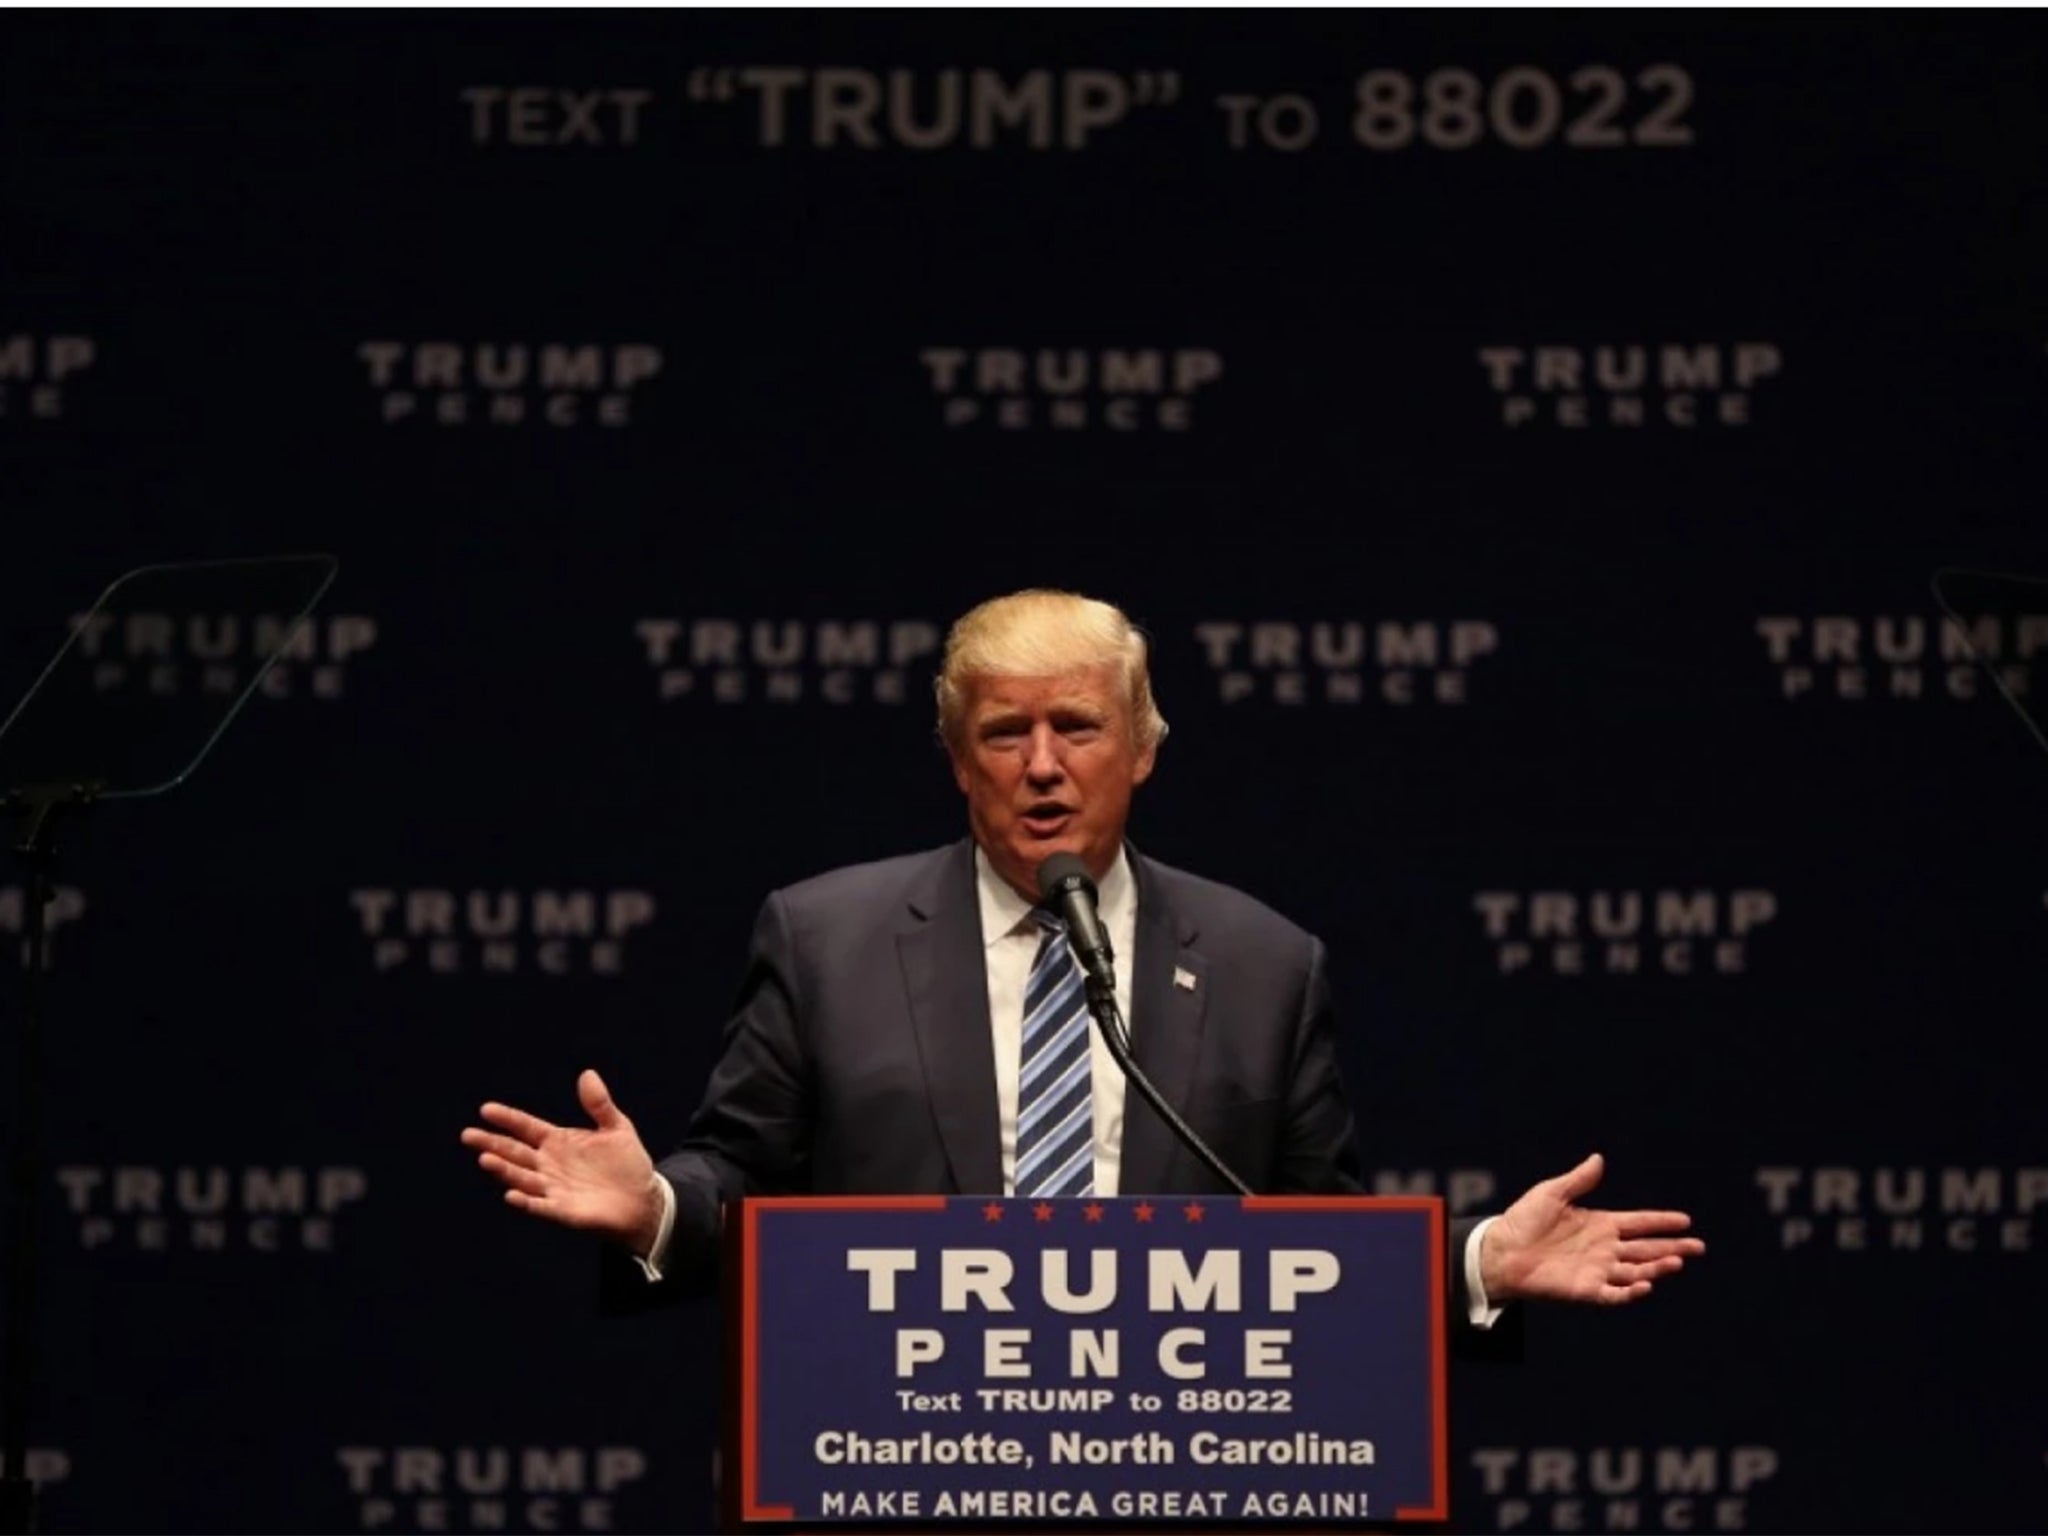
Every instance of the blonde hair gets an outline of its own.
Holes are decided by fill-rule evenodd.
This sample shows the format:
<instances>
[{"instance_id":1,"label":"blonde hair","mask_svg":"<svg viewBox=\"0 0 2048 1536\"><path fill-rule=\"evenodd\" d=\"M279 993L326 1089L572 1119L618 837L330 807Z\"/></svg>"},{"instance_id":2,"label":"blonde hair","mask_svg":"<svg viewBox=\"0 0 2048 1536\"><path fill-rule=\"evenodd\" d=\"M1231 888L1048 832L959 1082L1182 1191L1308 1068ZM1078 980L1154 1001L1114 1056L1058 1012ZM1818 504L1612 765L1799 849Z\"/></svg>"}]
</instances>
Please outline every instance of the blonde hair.
<instances>
[{"instance_id":1,"label":"blonde hair","mask_svg":"<svg viewBox=\"0 0 2048 1536\"><path fill-rule=\"evenodd\" d=\"M1108 603L1059 590L1031 589L984 601L959 619L949 632L936 685L940 736L951 745L959 743L967 680L975 676L1048 677L1099 665L1121 665L1137 746L1142 750L1157 746L1169 729L1154 701L1149 680L1147 638L1120 609Z\"/></svg>"}]
</instances>

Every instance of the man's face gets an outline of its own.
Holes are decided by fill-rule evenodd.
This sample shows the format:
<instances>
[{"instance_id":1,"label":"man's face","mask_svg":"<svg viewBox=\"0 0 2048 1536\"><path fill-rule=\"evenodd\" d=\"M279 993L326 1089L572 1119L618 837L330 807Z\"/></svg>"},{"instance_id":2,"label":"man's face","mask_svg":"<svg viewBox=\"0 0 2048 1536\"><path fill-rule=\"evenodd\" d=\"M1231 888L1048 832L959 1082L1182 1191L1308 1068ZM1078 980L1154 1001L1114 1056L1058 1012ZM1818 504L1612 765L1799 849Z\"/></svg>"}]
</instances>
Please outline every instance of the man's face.
<instances>
[{"instance_id":1,"label":"man's face","mask_svg":"<svg viewBox=\"0 0 2048 1536\"><path fill-rule=\"evenodd\" d=\"M1121 667L1109 663L1049 678L978 677L967 679L959 739L948 745L956 781L966 796L972 833L1006 883L1036 901L1038 865L1055 852L1076 853L1099 881L1114 862L1123 837L1133 791L1152 771L1156 749L1138 747Z\"/></svg>"}]
</instances>

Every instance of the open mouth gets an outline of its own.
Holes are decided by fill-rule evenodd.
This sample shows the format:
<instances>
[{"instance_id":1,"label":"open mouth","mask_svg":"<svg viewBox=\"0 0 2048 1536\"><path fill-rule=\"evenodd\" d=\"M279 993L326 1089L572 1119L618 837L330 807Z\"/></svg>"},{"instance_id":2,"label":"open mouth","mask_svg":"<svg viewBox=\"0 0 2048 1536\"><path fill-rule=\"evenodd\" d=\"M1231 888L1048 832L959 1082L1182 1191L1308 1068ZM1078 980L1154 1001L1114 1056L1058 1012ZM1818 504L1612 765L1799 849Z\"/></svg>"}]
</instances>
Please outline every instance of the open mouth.
<instances>
[{"instance_id":1,"label":"open mouth","mask_svg":"<svg viewBox=\"0 0 2048 1536\"><path fill-rule=\"evenodd\" d=\"M1021 818L1025 825L1035 832L1042 834L1052 834L1060 830L1073 815L1073 808L1053 801L1036 803L1024 811Z\"/></svg>"}]
</instances>

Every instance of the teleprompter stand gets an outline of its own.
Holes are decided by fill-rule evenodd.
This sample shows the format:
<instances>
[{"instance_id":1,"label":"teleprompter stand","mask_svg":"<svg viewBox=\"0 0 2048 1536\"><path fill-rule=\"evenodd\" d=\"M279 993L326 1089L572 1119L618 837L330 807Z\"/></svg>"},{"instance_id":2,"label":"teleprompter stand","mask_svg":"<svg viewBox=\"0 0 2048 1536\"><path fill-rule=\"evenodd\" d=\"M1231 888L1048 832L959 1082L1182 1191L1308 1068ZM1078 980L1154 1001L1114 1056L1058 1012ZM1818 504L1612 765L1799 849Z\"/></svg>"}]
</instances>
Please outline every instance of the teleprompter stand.
<instances>
[{"instance_id":1,"label":"teleprompter stand","mask_svg":"<svg viewBox=\"0 0 2048 1536\"><path fill-rule=\"evenodd\" d=\"M18 1025L16 1094L8 1160L6 1306L0 1321L0 1536L36 1530L37 1490L28 1470L29 1434L37 1377L38 1192L41 1181L49 905L55 892L56 834L61 824L106 801L157 796L189 778L276 662L298 643L307 616L335 577L337 561L323 554L152 566L132 571L109 586L91 610L73 622L70 635L0 729L0 809L19 825L11 848L24 873L24 992ZM133 666L114 658L154 650L181 625L205 627L210 657L203 688L166 689L159 668Z\"/></svg>"},{"instance_id":2,"label":"teleprompter stand","mask_svg":"<svg viewBox=\"0 0 2048 1536\"><path fill-rule=\"evenodd\" d=\"M81 808L93 800L97 786L30 786L8 792L2 808L20 815L23 824L14 851L24 867L25 988L19 1031L15 1113L8 1177L6 1311L0 1334L6 1367L0 1393L0 1532L27 1532L35 1529L35 1490L27 1471L27 1427L34 1374L36 1247L35 1194L40 1181L40 1155L43 999L46 966L47 906L54 892L54 824L60 811Z\"/></svg>"}]
</instances>

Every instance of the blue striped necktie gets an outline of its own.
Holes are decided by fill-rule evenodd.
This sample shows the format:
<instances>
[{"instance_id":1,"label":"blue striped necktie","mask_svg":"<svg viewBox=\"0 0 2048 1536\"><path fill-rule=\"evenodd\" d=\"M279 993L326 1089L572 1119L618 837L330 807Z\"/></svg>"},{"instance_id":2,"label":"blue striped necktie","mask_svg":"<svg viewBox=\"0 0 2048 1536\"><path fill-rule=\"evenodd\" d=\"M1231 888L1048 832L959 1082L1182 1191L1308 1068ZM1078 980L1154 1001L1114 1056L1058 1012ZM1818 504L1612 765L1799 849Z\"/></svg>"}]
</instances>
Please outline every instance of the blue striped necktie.
<instances>
[{"instance_id":1,"label":"blue striped necktie","mask_svg":"<svg viewBox=\"0 0 2048 1536\"><path fill-rule=\"evenodd\" d=\"M1087 1195L1093 1192L1093 1131L1090 1020L1081 974L1068 944L1064 922L1050 912L1035 908L1031 916L1044 932L1026 986L1021 1050L1014 1188L1018 1197L1058 1197Z\"/></svg>"}]
</instances>

